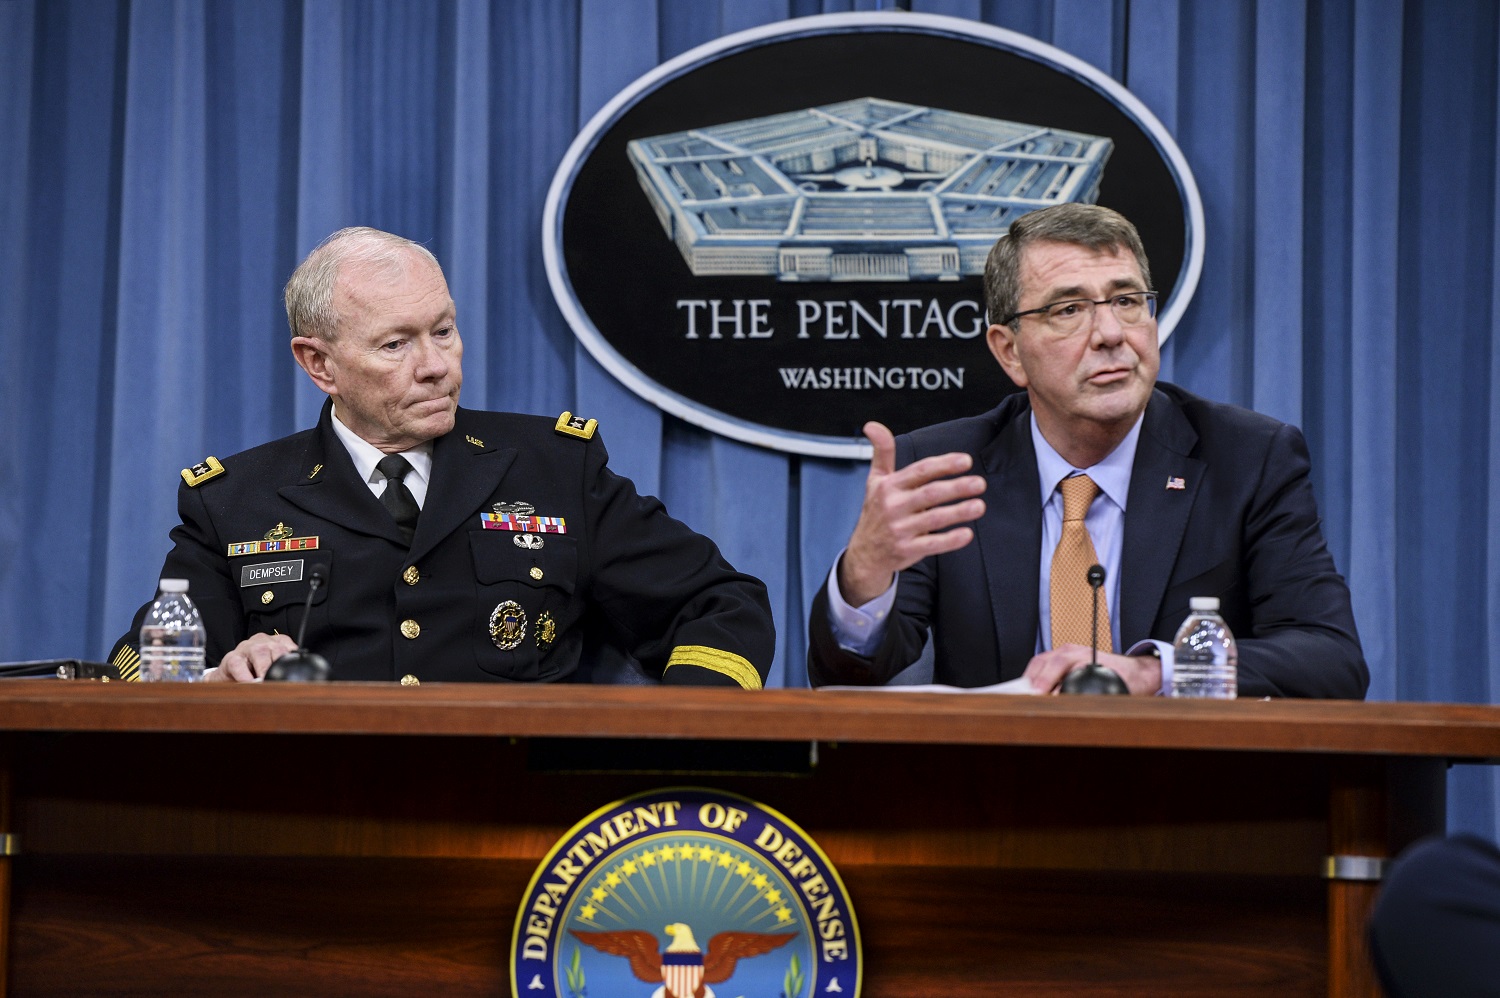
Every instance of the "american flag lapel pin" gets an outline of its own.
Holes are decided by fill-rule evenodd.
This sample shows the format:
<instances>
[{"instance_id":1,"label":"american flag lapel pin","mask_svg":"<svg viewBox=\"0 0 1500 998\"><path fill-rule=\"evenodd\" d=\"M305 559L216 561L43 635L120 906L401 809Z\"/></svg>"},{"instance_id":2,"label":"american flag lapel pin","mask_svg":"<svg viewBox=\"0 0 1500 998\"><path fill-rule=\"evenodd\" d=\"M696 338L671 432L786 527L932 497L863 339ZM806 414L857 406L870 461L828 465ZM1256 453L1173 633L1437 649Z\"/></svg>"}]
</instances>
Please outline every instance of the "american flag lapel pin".
<instances>
[{"instance_id":1,"label":"american flag lapel pin","mask_svg":"<svg viewBox=\"0 0 1500 998\"><path fill-rule=\"evenodd\" d=\"M1167 479L1166 486L1166 490L1185 490L1185 480L1181 477L1172 476Z\"/></svg>"}]
</instances>

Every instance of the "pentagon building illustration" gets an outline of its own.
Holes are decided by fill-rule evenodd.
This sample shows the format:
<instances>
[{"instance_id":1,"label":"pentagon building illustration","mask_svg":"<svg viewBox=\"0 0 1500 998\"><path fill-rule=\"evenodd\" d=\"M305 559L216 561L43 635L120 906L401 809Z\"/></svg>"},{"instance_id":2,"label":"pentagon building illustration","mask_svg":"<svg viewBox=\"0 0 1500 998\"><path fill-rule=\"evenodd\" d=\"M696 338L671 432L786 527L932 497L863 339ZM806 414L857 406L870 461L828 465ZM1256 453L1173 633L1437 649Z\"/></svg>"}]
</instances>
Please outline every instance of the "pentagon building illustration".
<instances>
[{"instance_id":1,"label":"pentagon building illustration","mask_svg":"<svg viewBox=\"0 0 1500 998\"><path fill-rule=\"evenodd\" d=\"M657 216L694 275L773 275L784 281L927 281L981 274L990 247L1016 217L1039 208L1070 201L1095 203L1113 142L1108 138L866 97L812 108L630 141L627 154Z\"/></svg>"}]
</instances>

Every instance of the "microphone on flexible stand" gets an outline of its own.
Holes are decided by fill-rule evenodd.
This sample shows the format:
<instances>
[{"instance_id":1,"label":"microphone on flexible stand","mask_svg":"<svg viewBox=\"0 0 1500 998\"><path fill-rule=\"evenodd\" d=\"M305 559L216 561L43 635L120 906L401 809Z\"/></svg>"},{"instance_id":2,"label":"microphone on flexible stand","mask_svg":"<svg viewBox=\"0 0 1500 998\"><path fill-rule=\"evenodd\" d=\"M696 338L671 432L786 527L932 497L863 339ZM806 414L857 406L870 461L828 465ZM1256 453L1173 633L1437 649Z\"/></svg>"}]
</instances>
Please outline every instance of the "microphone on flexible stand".
<instances>
[{"instance_id":1,"label":"microphone on flexible stand","mask_svg":"<svg viewBox=\"0 0 1500 998\"><path fill-rule=\"evenodd\" d=\"M1060 692L1067 694L1128 694L1128 687L1116 672L1098 664L1099 594L1105 579L1105 569L1096 563L1087 570L1087 580L1092 590L1093 605L1091 638L1092 660L1089 664L1070 673L1061 684Z\"/></svg>"},{"instance_id":2,"label":"microphone on flexible stand","mask_svg":"<svg viewBox=\"0 0 1500 998\"><path fill-rule=\"evenodd\" d=\"M305 648L303 644L311 603L315 593L325 582L322 566L313 566L308 574L309 589L302 619L297 636L297 649L281 656L274 661L264 677L265 681L292 682L327 682L332 668L325 658Z\"/></svg>"}]
</instances>

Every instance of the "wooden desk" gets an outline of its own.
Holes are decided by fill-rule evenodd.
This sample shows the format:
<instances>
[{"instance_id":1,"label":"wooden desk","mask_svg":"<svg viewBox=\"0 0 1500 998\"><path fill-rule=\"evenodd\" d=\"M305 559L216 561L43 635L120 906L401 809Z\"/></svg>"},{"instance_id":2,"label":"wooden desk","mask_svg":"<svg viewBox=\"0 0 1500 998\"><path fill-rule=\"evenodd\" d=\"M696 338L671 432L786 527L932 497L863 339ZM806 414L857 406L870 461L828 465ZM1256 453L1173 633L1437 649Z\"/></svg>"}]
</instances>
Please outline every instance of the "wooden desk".
<instances>
[{"instance_id":1,"label":"wooden desk","mask_svg":"<svg viewBox=\"0 0 1500 998\"><path fill-rule=\"evenodd\" d=\"M20 838L5 926L12 994L503 994L511 923L531 871L558 836L596 807L643 789L692 783L741 793L782 811L817 840L842 874L856 910L866 956L865 995L1376 995L1361 943L1374 883L1322 879L1327 855L1389 856L1418 835L1442 829L1446 760L1500 758L1500 708L1449 705L994 697L900 693L489 686L168 686L37 681L0 684L0 821ZM574 739L630 738L679 758L683 775L550 772ZM758 743L816 744L817 763L807 775L694 775L707 748L686 739L734 743L735 756L756 757Z\"/></svg>"}]
</instances>

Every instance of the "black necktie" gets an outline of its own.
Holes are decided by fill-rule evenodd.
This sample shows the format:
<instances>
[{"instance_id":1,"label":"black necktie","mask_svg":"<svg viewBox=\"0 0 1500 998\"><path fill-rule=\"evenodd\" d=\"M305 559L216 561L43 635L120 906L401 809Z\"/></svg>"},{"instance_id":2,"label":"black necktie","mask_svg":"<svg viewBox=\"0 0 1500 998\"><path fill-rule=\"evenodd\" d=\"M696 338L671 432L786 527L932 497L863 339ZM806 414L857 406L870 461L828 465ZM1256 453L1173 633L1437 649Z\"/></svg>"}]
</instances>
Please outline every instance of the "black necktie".
<instances>
[{"instance_id":1,"label":"black necktie","mask_svg":"<svg viewBox=\"0 0 1500 998\"><path fill-rule=\"evenodd\" d=\"M387 479L387 485L380 498L382 503L394 518L406 543L410 545L420 511L419 507L410 491L401 479L413 469L405 458L399 455L389 455L378 461L377 468Z\"/></svg>"}]
</instances>

